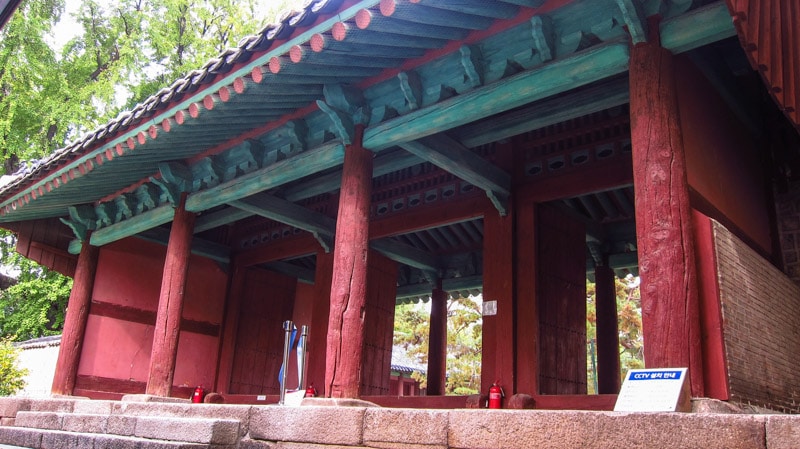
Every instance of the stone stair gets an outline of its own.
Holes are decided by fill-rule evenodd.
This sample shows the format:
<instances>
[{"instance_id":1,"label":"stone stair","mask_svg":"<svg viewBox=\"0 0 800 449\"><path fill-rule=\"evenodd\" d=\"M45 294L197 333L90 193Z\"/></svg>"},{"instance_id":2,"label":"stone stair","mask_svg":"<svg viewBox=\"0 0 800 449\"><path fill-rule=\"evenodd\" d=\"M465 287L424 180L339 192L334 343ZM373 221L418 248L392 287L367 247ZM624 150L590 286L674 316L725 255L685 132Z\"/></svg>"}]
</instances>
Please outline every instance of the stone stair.
<instances>
[{"instance_id":1,"label":"stone stair","mask_svg":"<svg viewBox=\"0 0 800 449\"><path fill-rule=\"evenodd\" d=\"M52 399L43 401L21 401L13 419L5 421L0 428L0 444L36 449L183 449L196 448L235 449L246 432L247 408L205 404L138 402L94 401L69 399Z\"/></svg>"}]
</instances>

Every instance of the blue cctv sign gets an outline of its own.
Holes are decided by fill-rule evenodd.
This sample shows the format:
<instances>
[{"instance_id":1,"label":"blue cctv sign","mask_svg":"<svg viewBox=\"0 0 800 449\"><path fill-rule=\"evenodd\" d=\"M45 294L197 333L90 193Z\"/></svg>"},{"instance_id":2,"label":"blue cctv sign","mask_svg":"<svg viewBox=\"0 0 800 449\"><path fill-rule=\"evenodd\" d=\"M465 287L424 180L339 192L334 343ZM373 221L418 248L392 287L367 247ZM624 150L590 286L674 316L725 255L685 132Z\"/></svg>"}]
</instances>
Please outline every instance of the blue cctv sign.
<instances>
[{"instance_id":1,"label":"blue cctv sign","mask_svg":"<svg viewBox=\"0 0 800 449\"><path fill-rule=\"evenodd\" d=\"M628 380L632 381L649 380L680 380L683 372L679 370L666 370L644 371L632 371L628 375Z\"/></svg>"}]
</instances>

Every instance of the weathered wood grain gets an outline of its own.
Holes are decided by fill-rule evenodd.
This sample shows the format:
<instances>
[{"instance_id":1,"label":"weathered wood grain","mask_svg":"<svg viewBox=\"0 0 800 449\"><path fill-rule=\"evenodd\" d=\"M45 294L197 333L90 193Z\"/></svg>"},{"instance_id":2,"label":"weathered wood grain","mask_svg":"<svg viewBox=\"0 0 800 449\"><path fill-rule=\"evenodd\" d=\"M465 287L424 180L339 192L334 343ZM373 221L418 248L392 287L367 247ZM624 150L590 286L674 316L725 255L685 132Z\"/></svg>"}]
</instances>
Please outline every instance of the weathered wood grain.
<instances>
[{"instance_id":1,"label":"weathered wood grain","mask_svg":"<svg viewBox=\"0 0 800 449\"><path fill-rule=\"evenodd\" d=\"M185 294L195 214L185 210L186 194L183 194L176 210L170 234L162 281L148 373L147 394L169 397L171 392L177 354L183 305Z\"/></svg>"},{"instance_id":2,"label":"weathered wood grain","mask_svg":"<svg viewBox=\"0 0 800 449\"><path fill-rule=\"evenodd\" d=\"M61 342L51 392L55 394L72 395L75 386L82 349L86 325L88 318L95 277L99 256L100 249L89 244L88 240L84 240L81 252L79 256L72 288L68 302Z\"/></svg>"},{"instance_id":3,"label":"weathered wood grain","mask_svg":"<svg viewBox=\"0 0 800 449\"><path fill-rule=\"evenodd\" d=\"M364 311L366 300L369 234L369 218L373 154L361 146L361 127L358 127L357 144L348 146L343 167L343 178L337 222L331 294L331 308L328 329L325 384L326 396L352 398L358 397L360 393L360 377L363 365L362 350L364 339Z\"/></svg>"},{"instance_id":4,"label":"weathered wood grain","mask_svg":"<svg viewBox=\"0 0 800 449\"><path fill-rule=\"evenodd\" d=\"M669 51L653 43L636 45L632 50L630 73L631 99L631 132L637 239L641 280L642 317L645 346L646 367L688 367L693 396L702 396L704 391L695 258L685 154L678 107L673 55Z\"/></svg>"}]
</instances>

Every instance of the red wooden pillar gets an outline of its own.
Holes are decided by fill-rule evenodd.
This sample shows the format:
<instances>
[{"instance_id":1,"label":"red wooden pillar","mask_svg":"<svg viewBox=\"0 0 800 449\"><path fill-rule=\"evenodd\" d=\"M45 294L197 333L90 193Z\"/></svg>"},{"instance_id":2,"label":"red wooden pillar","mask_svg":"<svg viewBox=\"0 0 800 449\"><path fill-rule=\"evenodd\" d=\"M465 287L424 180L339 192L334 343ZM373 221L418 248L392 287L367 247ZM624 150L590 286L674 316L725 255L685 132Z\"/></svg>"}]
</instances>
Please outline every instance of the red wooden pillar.
<instances>
[{"instance_id":1,"label":"red wooden pillar","mask_svg":"<svg viewBox=\"0 0 800 449\"><path fill-rule=\"evenodd\" d=\"M77 263L73 285L68 302L61 342L53 380L52 389L52 394L72 395L75 385L92 295L100 248L90 245L88 236L83 242Z\"/></svg>"},{"instance_id":2,"label":"red wooden pillar","mask_svg":"<svg viewBox=\"0 0 800 449\"><path fill-rule=\"evenodd\" d=\"M514 244L514 226L513 207L509 207L509 214L502 218L495 209L488 210L484 216L484 238L483 297L484 305L495 301L496 313L483 315L481 392L488 395L488 390L495 381L499 382L507 395L516 392L514 366L515 340L513 316L514 312L514 271L513 266Z\"/></svg>"},{"instance_id":3,"label":"red wooden pillar","mask_svg":"<svg viewBox=\"0 0 800 449\"><path fill-rule=\"evenodd\" d=\"M221 333L217 372L214 391L224 394L230 393L231 380L236 344L236 340L242 299L245 283L247 267L243 267L235 261L231 267L229 277L229 286L225 305L224 326Z\"/></svg>"},{"instance_id":4,"label":"red wooden pillar","mask_svg":"<svg viewBox=\"0 0 800 449\"><path fill-rule=\"evenodd\" d=\"M517 305L515 317L517 346L515 355L516 359L515 367L517 388L514 393L535 394L539 393L539 348L540 344L539 325L540 320L537 293L538 289L537 274L539 262L538 249L538 224L536 206L533 202L528 201L517 205L516 212L517 217L515 238L517 251L516 284Z\"/></svg>"},{"instance_id":5,"label":"red wooden pillar","mask_svg":"<svg viewBox=\"0 0 800 449\"><path fill-rule=\"evenodd\" d=\"M335 239L330 315L328 329L326 358L325 397L355 398L359 396L360 378L363 363L364 313L366 302L367 278L367 257L369 250L369 215L371 199L373 153L362 147L363 126L357 125L354 143L346 147Z\"/></svg>"},{"instance_id":6,"label":"red wooden pillar","mask_svg":"<svg viewBox=\"0 0 800 449\"><path fill-rule=\"evenodd\" d=\"M181 196L180 204L176 207L168 244L155 325L146 394L168 397L171 391L177 354L185 289L188 270L195 215L185 209L186 193Z\"/></svg>"},{"instance_id":7,"label":"red wooden pillar","mask_svg":"<svg viewBox=\"0 0 800 449\"><path fill-rule=\"evenodd\" d=\"M637 44L631 51L630 70L630 106L633 170L636 207L636 224L641 286L645 362L648 367L689 367L693 396L704 395L695 256L685 156L678 106L673 55L656 42Z\"/></svg>"},{"instance_id":8,"label":"red wooden pillar","mask_svg":"<svg viewBox=\"0 0 800 449\"><path fill-rule=\"evenodd\" d=\"M330 305L332 276L333 254L319 251L316 257L316 264L314 289L313 312L310 325L310 334L308 348L308 361L307 378L308 384L315 387L319 396L325 396L326 355L328 328L330 316Z\"/></svg>"},{"instance_id":9,"label":"red wooden pillar","mask_svg":"<svg viewBox=\"0 0 800 449\"><path fill-rule=\"evenodd\" d=\"M429 347L427 373L427 395L445 395L446 379L447 328L447 292L442 290L442 284L440 278L431 293L431 307L429 339Z\"/></svg>"},{"instance_id":10,"label":"red wooden pillar","mask_svg":"<svg viewBox=\"0 0 800 449\"><path fill-rule=\"evenodd\" d=\"M596 328L598 372L598 394L618 394L620 386L620 365L619 350L618 317L616 304L615 273L609 266L597 266L595 270L596 304Z\"/></svg>"}]
</instances>

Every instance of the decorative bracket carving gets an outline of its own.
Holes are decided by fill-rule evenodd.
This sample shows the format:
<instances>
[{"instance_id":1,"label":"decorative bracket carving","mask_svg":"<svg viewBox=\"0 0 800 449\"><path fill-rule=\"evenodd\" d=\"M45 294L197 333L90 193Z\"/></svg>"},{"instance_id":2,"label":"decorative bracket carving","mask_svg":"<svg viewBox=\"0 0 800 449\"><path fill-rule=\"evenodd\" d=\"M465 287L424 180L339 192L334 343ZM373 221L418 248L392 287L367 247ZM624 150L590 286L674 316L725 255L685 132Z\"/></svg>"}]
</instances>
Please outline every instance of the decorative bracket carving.
<instances>
[{"instance_id":1,"label":"decorative bracket carving","mask_svg":"<svg viewBox=\"0 0 800 449\"><path fill-rule=\"evenodd\" d=\"M550 17L545 15L538 15L531 18L532 34L535 49L539 55L543 63L552 60L555 55L555 31Z\"/></svg>"},{"instance_id":2,"label":"decorative bracket carving","mask_svg":"<svg viewBox=\"0 0 800 449\"><path fill-rule=\"evenodd\" d=\"M400 72L397 76L400 82L400 86L406 101L406 103L410 111L418 109L422 106L422 85L420 77L416 71L411 70L407 72Z\"/></svg>"},{"instance_id":3,"label":"decorative bracket carving","mask_svg":"<svg viewBox=\"0 0 800 449\"><path fill-rule=\"evenodd\" d=\"M370 116L370 109L360 90L354 87L337 84L323 86L323 93L325 101L317 100L318 107L330 117L334 126L334 130L338 135L341 140L347 144L353 143L355 132L355 125L358 124L368 125Z\"/></svg>"},{"instance_id":4,"label":"decorative bracket carving","mask_svg":"<svg viewBox=\"0 0 800 449\"><path fill-rule=\"evenodd\" d=\"M461 56L460 61L465 73L465 82L473 88L483 85L483 60L479 48L465 45L459 48Z\"/></svg>"},{"instance_id":5,"label":"decorative bracket carving","mask_svg":"<svg viewBox=\"0 0 800 449\"><path fill-rule=\"evenodd\" d=\"M179 192L190 192L193 185L193 171L189 167L182 163L176 162L163 162L158 164L158 168L161 175L161 179L158 183L153 179L150 180L152 181L160 186L166 183L171 185Z\"/></svg>"},{"instance_id":6,"label":"decorative bracket carving","mask_svg":"<svg viewBox=\"0 0 800 449\"><path fill-rule=\"evenodd\" d=\"M77 239L82 242L86 239L89 231L96 229L97 218L94 207L87 205L79 205L77 206L69 206L68 209L70 219L61 218L60 221L70 227Z\"/></svg>"},{"instance_id":7,"label":"decorative bracket carving","mask_svg":"<svg viewBox=\"0 0 800 449\"><path fill-rule=\"evenodd\" d=\"M638 0L615 0L622 14L622 18L627 26L633 44L641 43L647 41L647 22L641 5Z\"/></svg>"}]
</instances>

